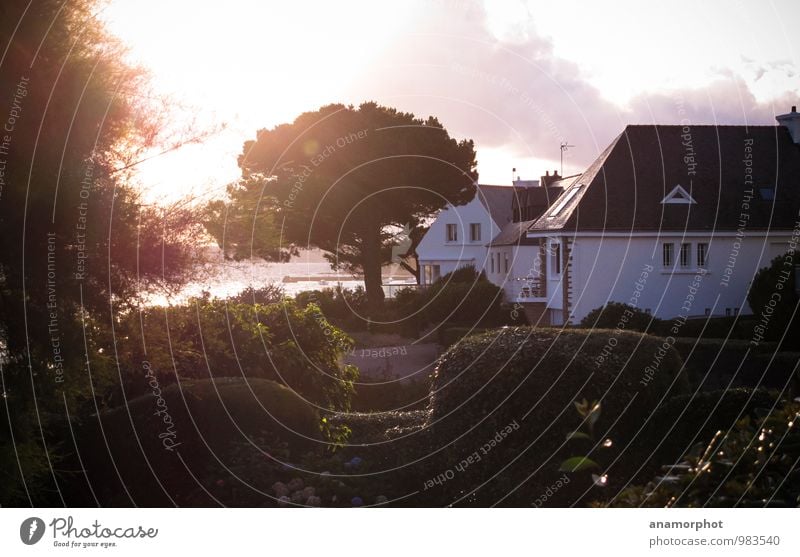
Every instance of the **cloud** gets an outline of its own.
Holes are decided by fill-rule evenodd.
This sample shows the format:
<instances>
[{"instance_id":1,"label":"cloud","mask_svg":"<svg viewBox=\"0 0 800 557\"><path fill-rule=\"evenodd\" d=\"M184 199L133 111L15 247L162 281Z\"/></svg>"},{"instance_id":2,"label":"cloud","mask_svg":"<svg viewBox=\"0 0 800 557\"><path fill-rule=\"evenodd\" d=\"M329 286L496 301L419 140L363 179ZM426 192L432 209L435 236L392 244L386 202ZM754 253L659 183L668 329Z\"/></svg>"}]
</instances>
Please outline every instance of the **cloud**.
<instances>
[{"instance_id":1,"label":"cloud","mask_svg":"<svg viewBox=\"0 0 800 557\"><path fill-rule=\"evenodd\" d=\"M532 23L515 23L510 34L498 39L480 2L459 3L440 1L426 4L366 72L350 85L354 103L368 98L425 116L436 114L453 135L475 139L479 152L481 148L504 149L519 157L558 160L558 143L568 140L577 146L569 153L573 164L586 165L629 123L679 124L683 119L699 124L774 124L774 115L786 112L791 104L795 104L796 92L783 93L766 102L758 100L746 78L726 69L720 70L713 82L703 88L648 91L635 96L626 106L620 106L607 99L585 76L578 65L555 54L552 41L537 33ZM780 62L780 72L792 72L793 66ZM776 70L775 65L762 69L760 76ZM755 63L750 61L754 75L760 71ZM609 64L621 63L610 59Z\"/></svg>"}]
</instances>

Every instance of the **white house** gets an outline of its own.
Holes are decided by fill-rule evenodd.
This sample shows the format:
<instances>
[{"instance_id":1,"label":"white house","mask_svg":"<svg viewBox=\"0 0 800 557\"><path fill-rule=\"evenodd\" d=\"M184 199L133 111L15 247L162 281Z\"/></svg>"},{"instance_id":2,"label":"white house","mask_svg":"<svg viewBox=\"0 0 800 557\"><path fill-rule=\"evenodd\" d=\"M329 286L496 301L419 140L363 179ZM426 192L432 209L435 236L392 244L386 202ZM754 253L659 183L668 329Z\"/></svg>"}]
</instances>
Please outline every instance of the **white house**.
<instances>
[{"instance_id":1,"label":"white house","mask_svg":"<svg viewBox=\"0 0 800 557\"><path fill-rule=\"evenodd\" d=\"M420 268L420 283L428 286L440 277L462 266L471 265L480 270L484 268L488 255L486 246L500 231L504 226L512 221L512 188L507 186L477 185L475 199L464 205L456 207L449 205L441 211L428 230L417 248Z\"/></svg>"},{"instance_id":2,"label":"white house","mask_svg":"<svg viewBox=\"0 0 800 557\"><path fill-rule=\"evenodd\" d=\"M512 219L487 245L484 268L492 281L503 286L508 300L522 305L533 324L552 325L579 321L593 309L612 301L630 304L661 318L685 318L752 313L745 298L754 274L774 258L796 247L800 234L800 116L793 107L790 113L778 117L779 126L674 126L664 125L628 126L581 175L554 179L519 193L519 188L506 188L513 192Z\"/></svg>"}]
</instances>

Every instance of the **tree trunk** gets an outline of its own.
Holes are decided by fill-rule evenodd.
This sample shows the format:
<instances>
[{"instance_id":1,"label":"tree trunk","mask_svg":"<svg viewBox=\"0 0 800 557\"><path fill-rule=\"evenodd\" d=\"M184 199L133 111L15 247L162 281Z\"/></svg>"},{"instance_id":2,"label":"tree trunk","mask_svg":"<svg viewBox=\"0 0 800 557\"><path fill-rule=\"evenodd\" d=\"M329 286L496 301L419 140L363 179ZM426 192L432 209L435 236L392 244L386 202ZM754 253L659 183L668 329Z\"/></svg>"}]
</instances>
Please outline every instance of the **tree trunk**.
<instances>
[{"instance_id":1,"label":"tree trunk","mask_svg":"<svg viewBox=\"0 0 800 557\"><path fill-rule=\"evenodd\" d=\"M372 310L379 310L383 308L384 294L382 287L382 266L381 249L380 226L368 227L364 234L363 241L363 265L365 288L367 299L367 303Z\"/></svg>"}]
</instances>

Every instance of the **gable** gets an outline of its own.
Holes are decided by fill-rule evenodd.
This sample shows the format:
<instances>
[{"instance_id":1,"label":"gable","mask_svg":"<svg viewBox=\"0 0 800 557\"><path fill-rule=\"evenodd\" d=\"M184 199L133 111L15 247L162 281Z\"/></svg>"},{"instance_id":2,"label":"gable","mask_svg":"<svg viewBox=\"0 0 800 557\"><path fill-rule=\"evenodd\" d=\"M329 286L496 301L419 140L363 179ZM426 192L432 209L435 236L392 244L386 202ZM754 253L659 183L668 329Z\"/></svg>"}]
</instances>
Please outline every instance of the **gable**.
<instances>
[{"instance_id":1,"label":"gable","mask_svg":"<svg viewBox=\"0 0 800 557\"><path fill-rule=\"evenodd\" d=\"M696 202L688 192L679 184L669 193L661 201L662 204L696 204Z\"/></svg>"},{"instance_id":2,"label":"gable","mask_svg":"<svg viewBox=\"0 0 800 557\"><path fill-rule=\"evenodd\" d=\"M417 249L418 255L424 258L424 254L439 250L444 246L455 246L460 249L460 245L468 239L470 223L480 223L482 240L480 245L484 245L489 242L499 229L494 222L485 206L477 197L466 204L455 207L449 204L439 212L422 239ZM459 239L458 243L452 244L446 242L446 224L457 224Z\"/></svg>"}]
</instances>

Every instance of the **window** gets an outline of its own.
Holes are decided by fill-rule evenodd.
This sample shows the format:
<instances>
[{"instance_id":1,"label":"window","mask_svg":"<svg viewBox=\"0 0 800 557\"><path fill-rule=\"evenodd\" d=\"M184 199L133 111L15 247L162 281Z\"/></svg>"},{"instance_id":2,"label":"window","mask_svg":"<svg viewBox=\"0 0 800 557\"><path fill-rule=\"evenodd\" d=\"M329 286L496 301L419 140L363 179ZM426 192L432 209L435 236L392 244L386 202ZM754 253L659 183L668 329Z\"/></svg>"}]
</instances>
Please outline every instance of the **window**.
<instances>
[{"instance_id":1,"label":"window","mask_svg":"<svg viewBox=\"0 0 800 557\"><path fill-rule=\"evenodd\" d=\"M711 314L711 309L709 308L705 308L705 316L710 316Z\"/></svg>"},{"instance_id":2,"label":"window","mask_svg":"<svg viewBox=\"0 0 800 557\"><path fill-rule=\"evenodd\" d=\"M551 268L553 274L560 274L561 272L562 261L561 260L561 243L557 241L551 241L550 245L551 261Z\"/></svg>"},{"instance_id":3,"label":"window","mask_svg":"<svg viewBox=\"0 0 800 557\"><path fill-rule=\"evenodd\" d=\"M429 285L433 283L440 278L440 265L423 265L424 280L424 284Z\"/></svg>"},{"instance_id":4,"label":"window","mask_svg":"<svg viewBox=\"0 0 800 557\"><path fill-rule=\"evenodd\" d=\"M725 311L726 316L729 317L731 316L731 308L726 308Z\"/></svg>"},{"instance_id":5,"label":"window","mask_svg":"<svg viewBox=\"0 0 800 557\"><path fill-rule=\"evenodd\" d=\"M563 196L563 199L557 204L549 214L547 218L554 218L559 214L578 192L583 184L581 184L571 187Z\"/></svg>"},{"instance_id":6,"label":"window","mask_svg":"<svg viewBox=\"0 0 800 557\"><path fill-rule=\"evenodd\" d=\"M680 267L689 267L691 262L691 243L682 243L680 250Z\"/></svg>"},{"instance_id":7,"label":"window","mask_svg":"<svg viewBox=\"0 0 800 557\"><path fill-rule=\"evenodd\" d=\"M708 243L698 243L696 247L696 256L697 266L701 268L705 267L707 262Z\"/></svg>"},{"instance_id":8,"label":"window","mask_svg":"<svg viewBox=\"0 0 800 557\"><path fill-rule=\"evenodd\" d=\"M651 308L645 308L645 310L644 310L646 314L651 315Z\"/></svg>"},{"instance_id":9,"label":"window","mask_svg":"<svg viewBox=\"0 0 800 557\"><path fill-rule=\"evenodd\" d=\"M491 265L491 273L494 273L495 271L495 255L494 253L490 253Z\"/></svg>"},{"instance_id":10,"label":"window","mask_svg":"<svg viewBox=\"0 0 800 557\"><path fill-rule=\"evenodd\" d=\"M509 271L509 257L507 252L504 252L504 272L507 274Z\"/></svg>"},{"instance_id":11,"label":"window","mask_svg":"<svg viewBox=\"0 0 800 557\"><path fill-rule=\"evenodd\" d=\"M470 223L470 242L477 242L481 241L481 223Z\"/></svg>"},{"instance_id":12,"label":"window","mask_svg":"<svg viewBox=\"0 0 800 557\"><path fill-rule=\"evenodd\" d=\"M674 258L673 245L672 243L663 243L663 253L662 262L664 267L672 267L674 262Z\"/></svg>"},{"instance_id":13,"label":"window","mask_svg":"<svg viewBox=\"0 0 800 557\"><path fill-rule=\"evenodd\" d=\"M764 187L759 189L759 193L762 200L770 201L774 200L775 196L775 190L771 187Z\"/></svg>"},{"instance_id":14,"label":"window","mask_svg":"<svg viewBox=\"0 0 800 557\"><path fill-rule=\"evenodd\" d=\"M739 309L738 307L733 309L733 314L734 316L738 316L740 311L740 307Z\"/></svg>"},{"instance_id":15,"label":"window","mask_svg":"<svg viewBox=\"0 0 800 557\"><path fill-rule=\"evenodd\" d=\"M457 224L446 224L446 242L454 242L458 241Z\"/></svg>"}]
</instances>

